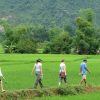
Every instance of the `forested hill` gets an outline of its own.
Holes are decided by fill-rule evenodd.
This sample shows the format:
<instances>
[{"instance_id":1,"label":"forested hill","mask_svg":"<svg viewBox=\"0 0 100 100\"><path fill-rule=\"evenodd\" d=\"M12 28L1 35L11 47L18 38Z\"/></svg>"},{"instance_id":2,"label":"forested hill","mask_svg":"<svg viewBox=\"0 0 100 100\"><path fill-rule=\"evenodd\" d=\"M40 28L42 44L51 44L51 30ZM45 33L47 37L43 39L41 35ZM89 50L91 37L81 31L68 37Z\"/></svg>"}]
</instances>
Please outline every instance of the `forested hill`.
<instances>
[{"instance_id":1,"label":"forested hill","mask_svg":"<svg viewBox=\"0 0 100 100\"><path fill-rule=\"evenodd\" d=\"M88 8L92 8L96 14L95 15L95 21L97 25L100 25L100 0L0 0L0 19L4 20L8 20L12 23L18 24L21 23L30 23L39 24L52 25L50 26L55 25L60 26L65 24L68 23L73 23L73 21L75 17L78 13L80 9Z\"/></svg>"}]
</instances>

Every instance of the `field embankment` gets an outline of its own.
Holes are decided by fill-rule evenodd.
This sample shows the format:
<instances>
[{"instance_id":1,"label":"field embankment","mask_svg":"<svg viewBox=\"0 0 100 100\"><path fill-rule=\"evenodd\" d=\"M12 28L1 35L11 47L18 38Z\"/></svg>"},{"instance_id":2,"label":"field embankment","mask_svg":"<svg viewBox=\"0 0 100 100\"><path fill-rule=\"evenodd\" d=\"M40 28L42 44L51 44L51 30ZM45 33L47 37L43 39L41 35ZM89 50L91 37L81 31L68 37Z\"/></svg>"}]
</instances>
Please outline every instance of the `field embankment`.
<instances>
[{"instance_id":1,"label":"field embankment","mask_svg":"<svg viewBox=\"0 0 100 100\"><path fill-rule=\"evenodd\" d=\"M7 91L9 92L4 92L0 93L0 100L19 100L20 98L24 100L28 100L32 99L36 97L45 97L60 96L67 96L71 95L71 96L75 95L84 94L95 92L100 91L100 87L91 87L93 86L89 87L75 86L67 86L65 87L50 88L46 88L41 90L39 89L26 89L18 90L11 92Z\"/></svg>"}]
</instances>

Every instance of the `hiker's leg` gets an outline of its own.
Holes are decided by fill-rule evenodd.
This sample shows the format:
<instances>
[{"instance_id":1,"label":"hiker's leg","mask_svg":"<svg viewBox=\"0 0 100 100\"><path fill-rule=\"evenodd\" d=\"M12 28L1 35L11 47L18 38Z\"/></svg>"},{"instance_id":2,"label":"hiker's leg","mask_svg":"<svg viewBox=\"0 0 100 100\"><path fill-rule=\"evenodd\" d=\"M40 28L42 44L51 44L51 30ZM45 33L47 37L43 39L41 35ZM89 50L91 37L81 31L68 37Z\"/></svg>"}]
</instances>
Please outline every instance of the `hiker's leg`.
<instances>
[{"instance_id":1,"label":"hiker's leg","mask_svg":"<svg viewBox=\"0 0 100 100\"><path fill-rule=\"evenodd\" d=\"M86 79L84 79L85 87L87 84Z\"/></svg>"},{"instance_id":2,"label":"hiker's leg","mask_svg":"<svg viewBox=\"0 0 100 100\"><path fill-rule=\"evenodd\" d=\"M81 78L80 84L82 84L84 80L83 79L83 74L82 76L82 80Z\"/></svg>"},{"instance_id":3,"label":"hiker's leg","mask_svg":"<svg viewBox=\"0 0 100 100\"><path fill-rule=\"evenodd\" d=\"M83 78L84 79L85 87L87 83L86 80L86 76L85 74Z\"/></svg>"},{"instance_id":4,"label":"hiker's leg","mask_svg":"<svg viewBox=\"0 0 100 100\"><path fill-rule=\"evenodd\" d=\"M39 78L39 83L41 88L43 88L42 80L40 79Z\"/></svg>"},{"instance_id":5,"label":"hiker's leg","mask_svg":"<svg viewBox=\"0 0 100 100\"><path fill-rule=\"evenodd\" d=\"M59 74L59 87L61 85L62 81L61 74Z\"/></svg>"},{"instance_id":6,"label":"hiker's leg","mask_svg":"<svg viewBox=\"0 0 100 100\"><path fill-rule=\"evenodd\" d=\"M83 82L83 75L82 73L82 78L80 82L81 85Z\"/></svg>"},{"instance_id":7,"label":"hiker's leg","mask_svg":"<svg viewBox=\"0 0 100 100\"><path fill-rule=\"evenodd\" d=\"M37 88L38 82L38 80L36 80L34 86L34 88Z\"/></svg>"},{"instance_id":8,"label":"hiker's leg","mask_svg":"<svg viewBox=\"0 0 100 100\"><path fill-rule=\"evenodd\" d=\"M64 80L64 82L67 83L67 79L65 75Z\"/></svg>"},{"instance_id":9,"label":"hiker's leg","mask_svg":"<svg viewBox=\"0 0 100 100\"><path fill-rule=\"evenodd\" d=\"M82 84L84 82L86 86L86 75L82 75L82 79L80 83Z\"/></svg>"},{"instance_id":10,"label":"hiker's leg","mask_svg":"<svg viewBox=\"0 0 100 100\"><path fill-rule=\"evenodd\" d=\"M37 73L36 76L36 78L34 86L34 88L37 88L38 82L39 82Z\"/></svg>"},{"instance_id":11,"label":"hiker's leg","mask_svg":"<svg viewBox=\"0 0 100 100\"><path fill-rule=\"evenodd\" d=\"M4 91L3 87L3 83L1 79L0 83L1 87L1 91Z\"/></svg>"}]
</instances>

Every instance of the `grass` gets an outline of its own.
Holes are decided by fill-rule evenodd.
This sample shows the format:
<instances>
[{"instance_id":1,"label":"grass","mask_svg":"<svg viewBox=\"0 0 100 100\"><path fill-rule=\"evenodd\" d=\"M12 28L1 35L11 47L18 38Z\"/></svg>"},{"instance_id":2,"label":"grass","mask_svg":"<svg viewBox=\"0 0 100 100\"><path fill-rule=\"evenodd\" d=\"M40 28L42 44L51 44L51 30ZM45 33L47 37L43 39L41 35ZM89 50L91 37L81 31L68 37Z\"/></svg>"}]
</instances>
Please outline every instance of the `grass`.
<instances>
[{"instance_id":1,"label":"grass","mask_svg":"<svg viewBox=\"0 0 100 100\"><path fill-rule=\"evenodd\" d=\"M58 78L59 71L59 67L60 61L61 59L65 59L65 62L67 66L67 70L68 76L67 74L68 84L71 85L78 85L81 79L81 76L78 75L79 71L79 67L81 62L82 62L82 59L87 58L88 62L88 68L90 69L91 73L92 74L87 74L87 79L88 85L99 86L100 86L100 55L69 55L63 54L65 55L59 54L0 54L0 67L2 67L2 71L6 79L7 83L4 84L5 89L8 91L12 91L22 89L32 89L34 84L35 78L35 74L33 77L31 72L33 67L36 60L37 59L39 58L43 60L43 75L44 73L43 79L43 83L45 87L45 88L52 87L56 87L58 86L59 76ZM92 100L93 100L99 97L99 93L94 93L95 96L92 98L93 95L92 94L86 95L88 94L75 96L61 97L44 97L40 99L43 100L63 100L61 99L68 100L66 99L71 100L71 99L75 100L78 98L81 100L85 100L86 97ZM35 99L38 100L38 98Z\"/></svg>"},{"instance_id":2,"label":"grass","mask_svg":"<svg viewBox=\"0 0 100 100\"><path fill-rule=\"evenodd\" d=\"M4 51L2 45L0 43L0 54L3 53L4 53Z\"/></svg>"},{"instance_id":3,"label":"grass","mask_svg":"<svg viewBox=\"0 0 100 100\"><path fill-rule=\"evenodd\" d=\"M4 75L7 81L7 84L5 84L5 88L8 90L24 89L29 88L33 88L33 85L35 78L36 77L32 76L31 72L36 59L41 58L43 61L43 71L44 77L43 82L45 87L54 87L58 85L59 77L58 78L59 70L59 64L61 59L64 58L67 66L67 70L68 74L67 79L68 77L68 83L72 85L79 84L79 82L81 78L82 77L78 75L79 71L79 66L82 60L83 59L87 57L88 59L88 67L92 73L87 75L88 84L91 85L100 85L99 75L100 71L99 69L100 63L100 56L98 55L95 56L91 55L88 56L84 55L59 55L51 54L53 55L45 54L28 54L30 55L24 54L0 54L0 62L2 69Z\"/></svg>"}]
</instances>

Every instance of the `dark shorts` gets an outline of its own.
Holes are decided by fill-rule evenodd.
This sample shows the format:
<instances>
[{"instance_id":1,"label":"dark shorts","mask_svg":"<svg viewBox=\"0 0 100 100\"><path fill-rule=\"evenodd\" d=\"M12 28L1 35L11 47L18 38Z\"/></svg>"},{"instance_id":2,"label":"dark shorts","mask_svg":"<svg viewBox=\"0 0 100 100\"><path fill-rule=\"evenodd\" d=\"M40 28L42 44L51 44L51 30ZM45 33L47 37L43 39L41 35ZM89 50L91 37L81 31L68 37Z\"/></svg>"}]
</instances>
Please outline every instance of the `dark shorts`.
<instances>
[{"instance_id":1,"label":"dark shorts","mask_svg":"<svg viewBox=\"0 0 100 100\"><path fill-rule=\"evenodd\" d=\"M60 72L60 78L65 78L66 77L65 72Z\"/></svg>"}]
</instances>

